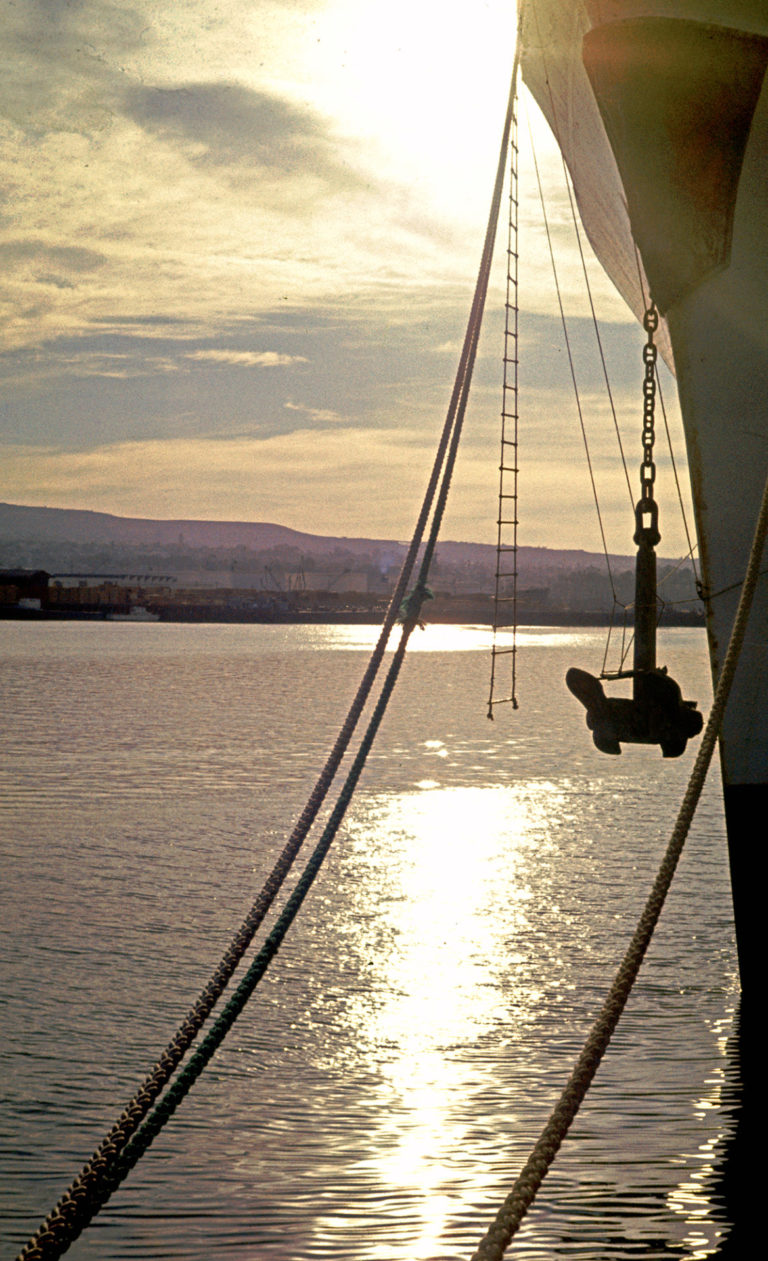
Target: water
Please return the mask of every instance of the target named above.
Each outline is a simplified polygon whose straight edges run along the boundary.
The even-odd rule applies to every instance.
[[[485,719],[488,664],[486,631],[435,626],[415,636],[400,685],[345,825],[287,942],[222,1050],[151,1150],[69,1255],[77,1258],[280,1258],[284,1261],[429,1261],[470,1256],[549,1114],[627,944],[669,835],[694,755],[664,763],[656,750],[636,748],[613,760],[594,752],[580,709],[561,682],[568,665],[597,669],[603,652],[601,632],[526,631],[520,663],[522,709]],[[91,1152],[202,988],[304,804],[363,668],[375,630],[363,627],[121,625],[64,623],[3,625],[2,844],[2,1253],[12,1258]],[[728,1096],[729,1050],[737,983],[719,787],[713,774],[638,985],[586,1103],[509,1255],[520,1259],[718,1257],[730,1227],[721,1181],[735,1123]],[[659,649],[689,696],[709,706],[703,634],[669,631]]]

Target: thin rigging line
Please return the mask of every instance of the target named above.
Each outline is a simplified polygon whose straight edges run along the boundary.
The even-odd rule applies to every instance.
[[[589,303],[595,336],[599,352],[606,389],[611,409],[612,417],[630,502],[634,508],[634,498],[621,435],[600,331],[595,309],[578,220],[570,177],[564,157],[562,157],[565,184],[568,194],[573,226],[578,246],[587,295]],[[554,101],[552,107],[554,111]]]
[[[697,544],[692,542],[681,487],[665,405],[658,363],[656,369],[656,376],[658,395],[661,406],[663,420],[680,510],[688,547],[688,554],[680,561],[690,558],[693,567],[695,582],[700,586],[700,577],[697,562]]]
[[[561,293],[548,217],[545,204],[542,184],[529,117],[528,128],[534,166],[557,298],[572,382],[593,495],[609,580],[614,600],[618,603],[613,577],[610,560],[591,458],[573,357]]]
[[[697,590],[700,590],[701,582],[696,559],[697,544],[692,542],[687,519],[668,420],[664,399],[658,363],[656,367],[656,383],[664,424],[668,448],[676,486],[681,516],[688,546],[688,555],[692,563]],[[650,294],[646,294],[646,280],[637,243],[634,244],[635,261],[642,298],[644,306],[647,306]]]

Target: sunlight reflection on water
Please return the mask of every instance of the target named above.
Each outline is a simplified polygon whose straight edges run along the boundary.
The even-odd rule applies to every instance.
[[[514,717],[485,721],[488,628],[431,627],[414,635],[414,652],[340,836],[290,936],[227,1044],[144,1163],[72,1251],[74,1261],[271,1257],[281,1261],[431,1261],[469,1256],[552,1107],[635,924],[687,777],[690,759],[662,766],[655,752],[636,748],[620,759],[599,759],[562,680],[568,665],[593,662],[603,646],[599,631],[525,631],[524,709]],[[116,627],[37,627],[10,634],[0,674],[8,714],[0,765],[5,840],[2,949],[8,1030],[3,1177],[6,1187],[6,1238],[21,1242],[79,1166],[206,980],[306,797],[377,630],[369,627]],[[717,1188],[728,1124],[720,1098],[736,973],[717,781],[709,786],[657,937],[594,1089],[513,1251],[518,1259],[710,1257],[728,1224]],[[686,694],[707,697],[702,637],[686,633],[669,636]]]
[[[395,1133],[383,1134],[373,1175],[393,1190],[406,1186],[418,1188],[419,1224],[411,1243],[414,1261],[434,1256],[457,1207],[455,1194],[445,1193],[458,1153],[466,1151],[471,1125],[469,1118],[455,1115],[455,1102],[466,1085],[458,1051],[462,1045],[470,1045],[498,1021],[499,1000],[495,974],[508,934],[520,935],[524,928],[524,905],[532,896],[519,855],[525,852],[525,800],[513,803],[502,789],[435,789],[383,800],[361,824],[364,839],[374,831],[379,845],[389,852],[386,881],[391,950],[377,961],[384,1001],[365,1019],[368,1004],[361,1004],[360,1032],[363,1043],[394,1048],[381,1067],[395,1094],[404,1100],[408,1116]],[[463,1179],[462,1197],[466,1200],[483,1193],[482,1178],[475,1169],[473,1177]],[[537,993],[517,991],[516,1020],[522,1022]],[[503,921],[494,916],[501,888],[507,910]],[[374,1255],[391,1256],[385,1248]]]

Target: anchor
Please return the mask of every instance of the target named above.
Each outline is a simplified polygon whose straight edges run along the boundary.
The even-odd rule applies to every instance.
[[[656,553],[653,549],[661,536],[658,532],[656,504],[652,502],[651,511],[641,501],[636,508],[637,533],[634,539],[638,544],[636,567],[634,573],[634,668],[614,676],[632,679],[632,700],[605,695],[602,682],[588,671],[571,668],[565,677],[566,685],[586,709],[586,724],[600,753],[620,754],[623,744],[659,744],[664,758],[679,758],[692,736],[699,734],[704,723],[695,701],[684,701],[680,687],[664,667],[656,667]],[[649,525],[642,524],[649,516]]]
[[[633,679],[632,699],[607,697],[600,679],[579,668],[569,668],[565,680],[569,689],[586,708],[586,724],[593,734],[594,745],[604,754],[620,755],[622,743],[658,744],[664,757],[678,757],[685,751],[687,741],[702,731],[703,719],[694,702],[683,699],[680,687],[664,668],[656,667],[656,560],[654,544],[659,541],[656,504],[649,513],[641,501],[636,509],[638,551],[636,561],[634,670],[621,672],[614,677]],[[651,523],[645,526],[642,521],[649,517]]]
[[[661,538],[658,527],[658,507],[653,496],[655,465],[652,458],[656,351],[652,338],[659,319],[652,305],[643,321],[649,338],[644,351],[646,370],[644,390],[643,464],[641,468],[641,497],[636,505],[634,541],[637,545],[635,572],[635,628],[633,670],[618,672],[613,678],[632,678],[633,694],[631,699],[607,697],[600,679],[579,668],[568,669],[565,684],[586,709],[586,724],[593,734],[594,744],[602,753],[620,755],[622,743],[658,744],[664,757],[678,757],[684,752],[689,739],[699,734],[703,726],[703,719],[694,702],[683,699],[680,687],[665,669],[656,666],[656,546]]]

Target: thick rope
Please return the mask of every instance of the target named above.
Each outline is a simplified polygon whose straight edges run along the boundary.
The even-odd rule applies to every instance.
[[[73,1210],[65,1215],[55,1211],[49,1218],[47,1231],[42,1229],[21,1256],[27,1258],[59,1257],[103,1206],[157,1136],[196,1081],[234,1023],[277,952],[321,866],[342,821],[398,677],[410,633],[419,620],[421,600],[427,596],[426,578],[436,542],[454,467],[476,351],[483,304],[474,303],[457,385],[454,394],[456,419],[428,541],[414,592],[405,600],[406,618],[401,640],[365,734],[326,827],[296,887],[274,927],[239,986],[185,1067],[179,1071],[160,1103],[121,1151],[115,1151],[111,1161],[98,1164],[97,1176],[86,1197],[75,1197]],[[487,286],[487,267],[480,266]]]
[[[299,820],[259,896],[206,988],[151,1072],[93,1156],[19,1255],[18,1261],[41,1261],[60,1257],[103,1206],[183,1098],[238,1015],[278,947],[269,948],[270,937],[209,1035],[211,1048],[203,1062],[200,1058],[208,1044],[207,1038],[144,1126],[142,1122],[184,1055],[222,993],[281,886],[323,802],[368,697],[411,575],[437,488],[440,483],[429,536],[401,640],[368,729],[323,835],[283,915],[289,914],[283,934],[296,914],[342,820],[353,787],[356,783],[395,682],[409,635],[419,617],[414,612],[427,591],[426,583],[448,495],[468,399],[487,290],[499,212],[518,65],[516,53],[499,162],[474,297],[448,411],[418,522],[376,645],[357,694],[325,766]],[[247,983],[253,972],[255,979],[249,990]],[[246,998],[237,998],[246,987]]]
[[[275,924],[242,980],[200,1044],[177,1075],[160,1101],[104,1175],[95,1191],[87,1221],[98,1212],[148,1149],[191,1089],[241,1013],[280,947],[322,865],[343,818],[391,696],[404,658],[407,641],[415,623],[411,620],[406,624],[369,723],[342,790],[320,838],[296,886]]]
[[[519,57],[519,43],[516,48],[496,176],[481,262],[462,353],[463,375],[457,378],[458,393],[455,424],[451,439],[445,472],[437,497],[433,519],[419,574],[418,585],[425,586],[437,543],[455,465],[467,405],[487,294],[506,170],[506,159],[514,113]]]
[[[191,1045],[232,976],[279,891],[328,792],[369,695],[418,554],[450,431],[449,427],[443,434],[421,513],[376,644],[355,697],[324,766],[293,831],[258,896],[203,991],[154,1066],[97,1149],[20,1254],[19,1261],[31,1261],[61,1255],[87,1224],[70,1233],[84,1214],[84,1208],[99,1183],[148,1112]]]
[[[482,303],[474,305],[467,340],[468,352],[456,412],[456,419],[430,532],[415,588],[403,603],[404,623],[401,638],[364,736],[332,812],[313,853],[275,925],[235,992],[184,1068],[180,1070],[163,1097],[110,1167],[104,1169],[98,1185],[94,1187],[81,1215],[88,1218],[79,1224],[78,1235],[107,1201],[173,1115],[204,1069],[242,1011],[281,945],[323,863],[349,805],[398,678],[411,632],[420,622],[421,602],[431,596],[426,580],[437,539],[457,454],[461,429],[465,413],[482,315]]]
[[[60,1256],[88,1223],[84,1221],[72,1235],[70,1231],[83,1216],[85,1203],[142,1121],[190,1047],[228,983],[280,889],[326,797],[371,690],[406,591],[421,544],[459,410],[463,420],[477,341],[473,326],[482,311],[487,290],[489,265],[488,246],[496,194],[495,188],[474,300],[449,406],[416,527],[373,652],[356,695],[324,767],[292,833],[243,924],[234,937],[208,984],[148,1075],[100,1145],[19,1256],[18,1261],[33,1261]],[[429,548],[430,559],[435,547],[434,523],[433,538]],[[444,507],[447,489],[441,500]]]
[[[642,963],[669,888],[703,788],[738,663],[754,594],[760,575],[760,564],[768,528],[768,485],[766,481],[742,591],[725,658],[716,688],[712,707],[681,807],[660,869],[633,937],[609,993],[568,1082],[521,1174],[473,1256],[471,1261],[500,1261],[533,1201],[584,1098],[616,1027]]]

